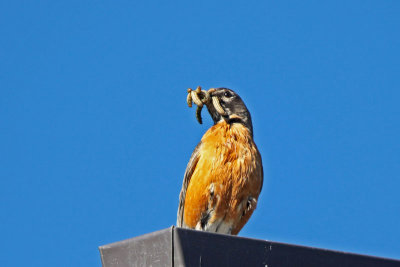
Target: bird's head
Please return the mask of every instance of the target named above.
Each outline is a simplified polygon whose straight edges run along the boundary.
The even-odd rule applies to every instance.
[[[215,124],[224,120],[228,123],[241,123],[248,128],[251,133],[253,132],[252,122],[250,113],[247,108],[240,96],[232,90],[227,88],[211,88],[209,91],[211,97],[217,97],[220,105],[224,112],[218,111],[215,106],[215,102],[211,101],[207,104],[207,108]]]

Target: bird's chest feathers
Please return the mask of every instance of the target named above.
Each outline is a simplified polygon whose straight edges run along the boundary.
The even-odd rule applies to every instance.
[[[245,182],[256,170],[258,152],[253,140],[250,131],[240,123],[230,124],[223,122],[215,125],[206,132],[202,139],[203,150],[200,156],[202,163],[209,166],[203,166],[211,172],[214,179],[234,179],[243,180],[240,182]]]

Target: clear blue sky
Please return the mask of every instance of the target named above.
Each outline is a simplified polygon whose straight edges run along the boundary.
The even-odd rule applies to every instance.
[[[186,106],[186,88],[200,85],[206,88],[224,86],[234,89],[241,95],[252,113],[256,142],[262,154],[265,168],[265,182],[257,211],[239,235],[249,237],[389,257],[400,258],[400,106],[400,1],[338,1],[211,1],[181,2],[155,1],[1,1],[0,6],[0,218],[1,225],[0,266],[100,266],[98,246],[169,227],[175,223],[178,197],[185,168],[194,147],[211,124],[211,120],[203,113],[206,122],[200,126],[196,121],[194,111]]]

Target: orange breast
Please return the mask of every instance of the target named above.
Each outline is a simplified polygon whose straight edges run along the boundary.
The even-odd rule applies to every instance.
[[[213,209],[213,215],[210,219],[211,222],[222,218],[226,221],[232,223],[232,234],[237,234],[250,217],[255,207],[246,207],[246,202],[249,196],[257,200],[261,189],[263,178],[261,156],[256,146],[248,129],[239,123],[229,124],[222,122],[215,125],[208,130],[202,138],[198,162],[189,183],[186,195],[184,210],[184,220],[187,226],[194,228],[198,224],[203,213],[209,209]],[[209,195],[211,186],[213,194]]]

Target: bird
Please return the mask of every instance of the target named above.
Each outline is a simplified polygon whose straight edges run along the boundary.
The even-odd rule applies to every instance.
[[[205,133],[195,148],[187,165],[179,197],[179,202],[177,216],[177,227],[231,235],[237,235],[249,219],[256,208],[259,196],[263,186],[263,168],[261,155],[253,139],[253,128],[251,116],[245,104],[239,95],[230,88],[211,88],[207,94],[218,101],[209,101],[205,103],[214,123]]]

